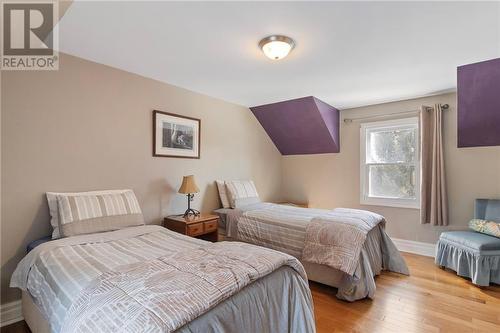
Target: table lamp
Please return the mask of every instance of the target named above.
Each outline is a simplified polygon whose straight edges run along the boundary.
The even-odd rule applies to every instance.
[[[178,193],[185,194],[187,195],[188,205],[188,207],[183,216],[185,217],[189,217],[190,215],[199,216],[200,212],[190,207],[190,203],[193,199],[194,197],[194,193],[198,193],[199,189],[196,184],[194,179],[194,175],[187,175],[189,176],[184,176],[183,179],[182,183],[178,191]]]

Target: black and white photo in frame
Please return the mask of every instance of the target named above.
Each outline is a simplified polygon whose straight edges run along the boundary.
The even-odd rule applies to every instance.
[[[200,158],[200,140],[201,120],[199,119],[174,114],[156,110],[153,111],[153,156],[164,157],[195,158]]]

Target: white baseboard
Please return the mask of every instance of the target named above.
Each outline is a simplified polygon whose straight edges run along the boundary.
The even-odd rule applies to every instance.
[[[420,242],[395,238],[391,238],[399,251],[412,253],[424,256],[434,257],[435,255],[436,244]]]
[[[22,311],[21,300],[20,300],[0,305],[0,327],[2,327],[23,320]]]

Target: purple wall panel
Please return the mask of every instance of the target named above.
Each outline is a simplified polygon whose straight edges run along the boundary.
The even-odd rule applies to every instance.
[[[339,134],[339,111],[327,104],[311,96],[307,97],[259,106],[250,108],[254,114],[282,155],[308,154],[327,153],[336,153],[340,151]]]
[[[458,67],[457,71],[458,101],[458,147],[491,146],[500,145],[500,58],[482,62]]]
[[[313,98],[319,111],[323,119],[323,120],[329,131],[332,138],[338,149],[336,152],[339,152],[340,148],[340,115],[339,111],[335,108],[324,102],[314,97]]]

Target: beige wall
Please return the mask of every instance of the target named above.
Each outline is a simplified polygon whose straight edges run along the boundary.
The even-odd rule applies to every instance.
[[[217,179],[254,179],[261,195],[266,200],[279,199],[281,160],[279,153],[252,114],[247,108],[229,103],[125,72],[70,56],[62,55],[59,71],[50,72],[32,71],[2,73],[1,158],[2,195],[1,256],[1,303],[9,302],[19,297],[17,290],[7,288],[11,273],[25,253],[25,246],[31,241],[50,233],[48,209],[44,195],[45,191],[81,191],[99,189],[132,188],[136,193],[148,223],[159,223],[163,216],[184,212],[186,205],[185,197],[176,193],[183,175],[194,174],[201,191],[195,198],[194,206],[205,212],[209,212],[218,206],[218,195],[213,182]],[[202,119],[201,160],[152,157],[152,109],[157,109]]]
[[[451,94],[364,107],[342,111],[342,118],[381,114],[417,109],[421,104],[448,103],[452,107],[444,115],[445,129],[446,160],[451,224],[447,229],[418,224],[419,210],[359,205],[359,123],[341,125],[341,152],[337,154],[294,156],[281,157],[249,109],[78,58],[62,55],[59,72],[1,72],[1,186],[1,278],[2,304],[20,297],[18,292],[7,287],[10,275],[25,251],[26,243],[50,233],[49,218],[44,191],[78,191],[117,188],[131,188],[135,190],[148,223],[160,223],[162,216],[182,212],[185,208],[185,197],[175,193],[184,174],[195,174],[201,193],[195,197],[194,206],[207,213],[219,205],[214,180],[253,178],[264,200],[308,201],[313,207],[359,207],[379,212],[388,218],[388,233],[393,237],[426,242],[435,242],[441,230],[463,229],[473,213],[473,199],[477,197],[500,197],[500,147],[456,148],[456,94]],[[153,108],[202,119],[202,143],[200,160],[151,157]]]
[[[442,230],[464,229],[473,213],[473,200],[478,197],[493,198],[500,198],[500,147],[457,148],[457,128],[456,93],[358,108],[342,111],[341,119],[405,111],[418,109],[422,104],[431,106],[436,103],[448,103],[451,107],[444,115],[444,130],[445,158],[449,196],[450,226],[446,228],[419,224],[419,210],[372,206],[363,206],[359,204],[360,193],[359,160],[360,153],[359,122],[348,124],[341,123],[341,152],[337,154],[287,156],[283,156],[282,190],[288,200],[295,201],[307,201],[314,207],[328,208],[341,206],[367,209],[383,214],[388,220],[387,230],[391,237],[424,242],[435,242]]]

